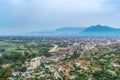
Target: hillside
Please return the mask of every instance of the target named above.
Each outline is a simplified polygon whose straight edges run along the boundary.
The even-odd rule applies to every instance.
[[[65,67],[65,71],[63,72],[64,74],[61,73],[62,76],[66,76],[65,78],[66,80],[68,76],[70,78],[77,77],[73,80],[120,80],[120,75],[119,77],[120,71],[120,53],[119,55],[120,49],[120,45],[116,44],[113,45],[105,46],[104,46],[100,48],[91,50],[87,52],[84,52],[84,54],[80,53],[80,57],[79,57],[75,59],[70,59],[59,64],[60,65],[64,65]]]
[[[86,28],[78,27],[62,27],[64,28],[59,28],[54,31],[65,32],[80,32]]]
[[[67,36],[67,37],[71,36],[75,37],[78,36],[76,37],[81,36],[93,36],[102,37],[100,36],[104,37],[102,36],[107,37],[120,37],[119,35],[115,35],[118,34],[120,34],[120,29],[109,27],[109,26],[95,25],[96,26],[85,27],[87,28],[79,27],[68,27],[58,28],[54,30],[47,31],[33,32],[28,35],[37,36]]]
[[[115,35],[120,33],[120,29],[114,28],[108,26],[96,25],[97,26],[92,26],[88,27],[84,30],[81,32],[79,33],[85,36],[96,36],[101,37],[99,36],[110,37],[120,37],[119,35]]]
[[[54,30],[48,31],[34,32],[30,33],[30,35],[41,36],[79,36],[79,33],[86,28],[74,27],[64,27],[62,28],[58,28]]]
[[[97,25],[95,26],[91,26],[82,31],[83,32],[115,32],[120,30],[120,29],[112,28],[108,26]]]

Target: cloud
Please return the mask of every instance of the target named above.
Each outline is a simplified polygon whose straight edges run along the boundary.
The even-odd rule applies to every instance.
[[[51,10],[52,9],[54,9],[58,11],[59,10],[63,11],[62,10],[65,12],[65,11],[67,12],[71,11],[69,12],[79,12],[83,13],[88,12],[99,12],[103,10],[104,9],[103,6],[104,8],[104,3],[107,1],[104,0],[51,0],[50,3]],[[55,4],[52,4],[53,3]]]
[[[8,10],[9,8],[9,12],[13,14],[17,12],[19,12],[24,11],[24,15],[25,13],[28,14],[33,14],[33,13],[38,16],[39,13],[40,14],[44,13],[42,14],[51,13],[48,15],[53,14],[55,13],[56,14],[60,13],[63,14],[73,13],[77,13],[77,12],[82,14],[83,12],[83,14],[86,13],[91,13],[102,12],[107,11],[110,9],[108,8],[110,7],[106,6],[106,2],[109,0],[1,0],[2,3],[4,3],[4,7],[5,5]],[[42,15],[39,15],[40,16]]]
[[[8,26],[14,28],[11,26],[16,26],[20,29],[19,25],[20,27],[28,26],[32,29],[29,30],[33,29],[33,25],[37,31],[37,29],[48,29],[49,27],[53,28],[63,26],[85,26],[99,23],[100,24],[107,24],[112,22],[113,21],[109,20],[108,21],[109,17],[113,16],[111,19],[115,20],[114,15],[117,13],[118,16],[119,14],[117,10],[118,10],[119,3],[118,0],[0,0],[0,26]],[[113,22],[112,24],[114,24]],[[30,27],[31,25],[32,27]]]
[[[84,14],[103,13],[109,11],[110,8],[107,6],[106,5],[107,0],[0,0],[4,3],[5,9],[2,11],[0,11],[1,12],[3,12],[7,13],[12,16],[15,17],[13,16],[17,17],[18,16],[22,17],[22,15],[25,19],[25,17],[29,19],[27,20],[31,20],[29,18],[33,19],[34,20],[42,20],[43,18],[46,19],[55,18],[59,18],[67,16],[70,17],[72,14],[73,16],[77,14],[77,15]]]

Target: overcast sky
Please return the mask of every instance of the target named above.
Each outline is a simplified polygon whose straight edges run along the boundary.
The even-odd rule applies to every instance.
[[[117,27],[120,28],[120,9],[119,11],[120,5],[120,0],[0,0],[0,34],[10,34],[21,33],[45,30],[50,30],[56,28],[68,26],[75,27],[87,27],[87,26],[99,24],[106,25],[113,27]]]

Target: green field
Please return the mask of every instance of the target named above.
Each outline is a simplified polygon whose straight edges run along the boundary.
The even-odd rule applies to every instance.
[[[31,59],[37,56],[40,56],[48,54],[49,56],[48,50],[53,46],[51,42],[50,44],[48,41],[41,40],[43,39],[35,38],[30,39],[28,38],[23,38],[21,39],[17,38],[7,39],[9,38],[5,39],[7,38],[2,38],[2,40],[0,40],[0,61],[1,59],[0,64],[2,64],[13,63],[17,61],[18,63],[18,61],[23,63],[27,60],[29,61]],[[13,59],[17,59],[18,55],[20,58],[21,59],[15,60]]]

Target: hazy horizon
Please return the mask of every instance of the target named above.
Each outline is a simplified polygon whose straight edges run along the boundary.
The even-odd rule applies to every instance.
[[[87,27],[89,26],[98,24],[105,25],[116,28],[120,28],[120,22],[119,24],[120,18],[120,11],[118,11],[119,7],[120,7],[119,3],[120,1],[118,0],[89,0],[91,1],[86,0],[82,1],[84,0],[0,0],[0,34],[18,34],[31,32],[35,31],[39,31],[52,30],[57,28],[66,27]]]

